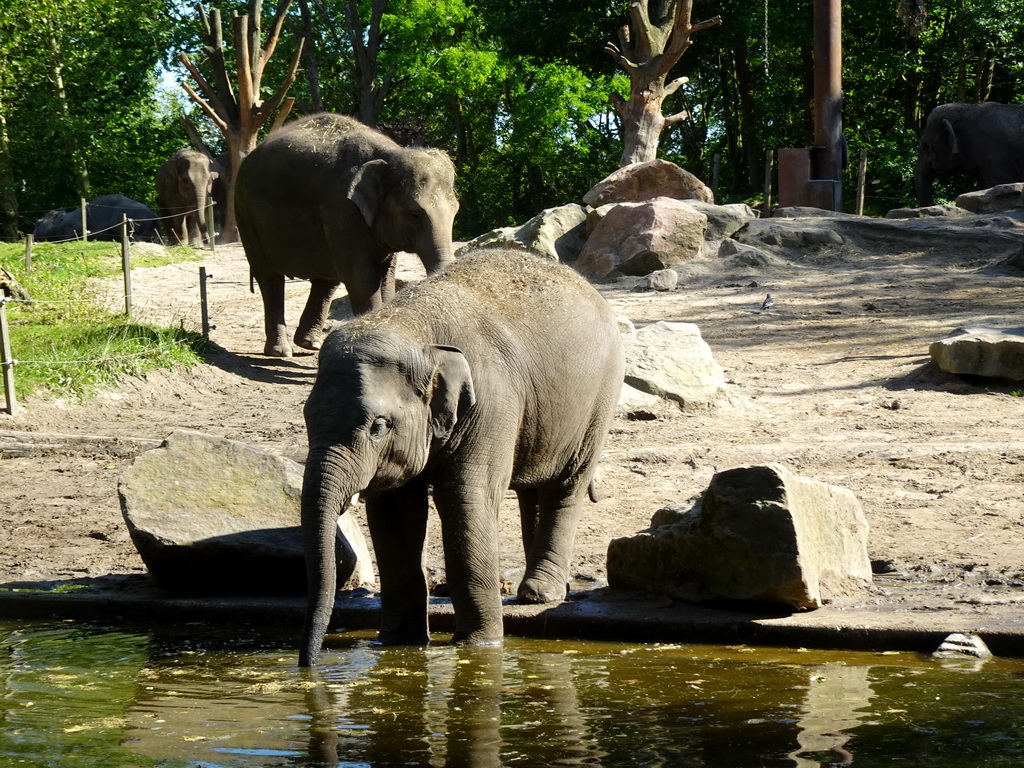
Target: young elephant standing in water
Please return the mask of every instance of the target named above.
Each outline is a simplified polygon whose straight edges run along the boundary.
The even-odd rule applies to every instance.
[[[301,501],[309,584],[309,600],[299,665],[315,665],[331,615],[336,587],[334,550],[336,522],[349,498],[362,490],[381,582],[382,618],[379,640],[388,643],[427,644],[427,581],[422,564],[430,486],[440,518],[447,580],[455,613],[455,642],[479,644],[499,642],[503,634],[499,573],[498,512],[507,488],[518,493],[527,568],[517,593],[520,602],[539,603],[564,599],[577,521],[620,394],[624,367],[622,343],[613,311],[598,292],[572,269],[525,253],[485,249],[469,255],[397,297],[394,302],[338,328],[328,336],[321,351],[317,378],[304,411],[310,443]]]

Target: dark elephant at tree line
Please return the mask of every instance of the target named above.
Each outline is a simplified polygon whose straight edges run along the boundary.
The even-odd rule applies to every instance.
[[[953,103],[940,105],[929,114],[919,142],[919,154],[915,169],[915,189],[919,206],[933,205],[933,185],[936,179],[944,179],[960,173],[967,175],[981,189],[1009,183],[1024,182],[1024,105],[987,102],[979,104]]]
[[[526,569],[516,595],[521,603],[541,603],[565,599],[576,527],[623,384],[623,347],[614,312],[597,290],[571,268],[530,254],[496,249],[473,252],[397,296],[392,303],[336,328],[324,341],[317,376],[304,410],[309,442],[301,502],[310,599],[299,660],[303,667],[315,664],[331,617],[336,591],[335,552],[336,523],[354,494],[362,492],[381,581],[381,642],[400,644],[429,643],[427,610],[428,588],[422,563],[430,488],[441,524],[446,576],[455,615],[455,643],[490,644],[501,641],[503,628],[498,542],[499,509],[508,488],[518,495]]]
[[[239,231],[252,274],[259,286],[264,304],[267,355],[289,357],[292,353],[284,313],[284,277],[310,279],[311,290],[293,339],[296,347],[313,350],[320,348],[332,295],[344,283],[355,315],[378,308],[393,296],[396,252],[416,252],[429,274],[453,260],[452,227],[458,204],[454,188],[454,168],[449,158],[439,150],[403,148],[378,132],[342,115],[322,114],[303,119],[275,132],[247,156],[238,170],[235,199]]]
[[[146,205],[118,193],[99,197],[86,204],[86,224],[90,240],[116,241],[121,239],[122,214],[127,217],[129,238],[136,241],[159,242],[157,214]],[[33,236],[36,241],[62,241],[82,238],[82,213],[79,207],[66,211],[50,210],[35,224]]]

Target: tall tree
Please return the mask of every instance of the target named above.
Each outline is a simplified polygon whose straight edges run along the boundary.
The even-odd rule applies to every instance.
[[[668,74],[690,45],[690,38],[694,33],[721,24],[721,16],[691,25],[692,0],[634,0],[630,7],[630,23],[619,29],[619,46],[609,42],[605,49],[630,78],[630,94],[628,99],[614,92],[611,99],[621,119],[624,147],[620,162],[621,166],[655,159],[661,134],[665,127],[678,123],[687,117],[685,110],[666,117],[663,113],[663,101],[688,81],[685,77],[667,81]]]
[[[229,54],[225,47],[219,9],[213,9],[208,15],[203,5],[197,5],[203,27],[204,52],[213,77],[206,77],[187,54],[181,52],[178,57],[198,85],[199,93],[185,82],[182,88],[214,123],[224,136],[229,158],[228,202],[222,239],[228,243],[238,239],[234,204],[235,172],[246,155],[255,148],[261,130],[272,115],[277,114],[275,125],[281,124],[291,109],[294,100],[286,98],[288,90],[294,81],[302,55],[303,43],[299,42],[284,78],[274,93],[265,102],[262,97],[262,80],[265,68],[276,47],[291,0],[280,0],[266,40],[261,45],[262,35],[261,23],[262,0],[249,0],[247,14],[233,13],[233,60],[237,90],[233,87],[228,69]]]

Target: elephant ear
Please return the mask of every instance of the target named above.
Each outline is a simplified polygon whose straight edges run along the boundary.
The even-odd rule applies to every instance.
[[[383,159],[373,159],[360,166],[353,177],[346,194],[349,199],[353,201],[360,211],[368,226],[372,226],[376,217],[384,194],[386,177],[389,167],[387,161]]]
[[[429,358],[435,361],[429,395],[431,414],[431,426],[434,437],[443,442],[449,438],[459,418],[471,407],[475,404],[475,395],[470,367],[462,351],[455,347],[439,345],[432,345],[427,349]]]
[[[947,132],[951,154],[955,155],[959,154],[958,139],[954,127],[947,118],[942,120]]]

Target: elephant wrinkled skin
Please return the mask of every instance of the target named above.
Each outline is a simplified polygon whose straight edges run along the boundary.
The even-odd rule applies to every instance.
[[[577,522],[623,383],[623,348],[614,313],[600,294],[571,268],[525,253],[494,249],[475,252],[397,296],[393,302],[334,330],[323,344],[317,377],[304,411],[310,443],[301,501],[309,585],[309,601],[300,656],[301,666],[315,665],[333,609],[335,588],[334,555],[336,521],[352,495],[362,490],[380,577],[382,617],[379,639],[386,643],[426,644],[429,640],[426,579],[422,563],[430,486],[440,519],[447,581],[457,622],[453,642],[476,644],[499,643],[503,634],[497,542],[499,506],[509,487],[518,494],[527,569],[517,591],[520,602],[537,603],[564,600]]]
[[[438,150],[404,148],[374,130],[344,115],[321,114],[300,120],[276,132],[248,155],[239,168],[235,196],[239,231],[253,276],[259,285],[265,307],[266,355],[289,357],[292,353],[284,316],[284,277],[310,279],[311,291],[294,336],[295,346],[315,350],[320,348],[331,298],[339,284],[345,283],[355,315],[378,308],[394,295],[395,254],[400,251],[417,253],[429,274],[453,260],[452,225],[458,206],[454,188],[454,167],[446,155]]]
[[[1024,181],[1024,105],[985,102],[980,104],[948,103],[935,108],[929,115],[920,138],[918,159],[915,168],[915,189],[918,206],[933,205],[933,184],[935,180],[963,172],[983,189],[1002,184]]]

